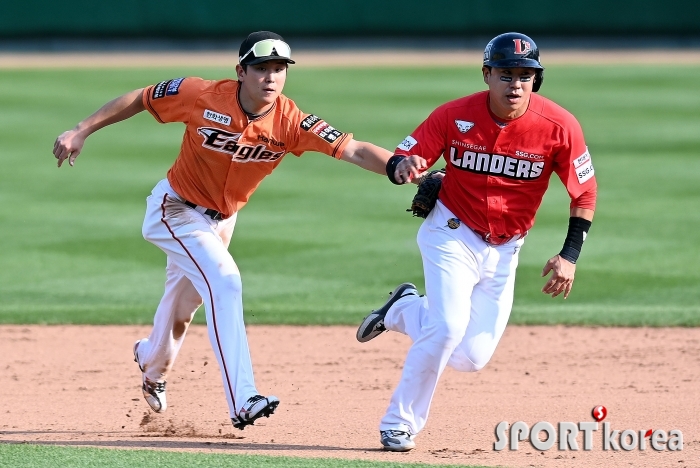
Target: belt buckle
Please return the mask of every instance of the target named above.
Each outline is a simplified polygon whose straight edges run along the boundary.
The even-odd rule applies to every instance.
[[[499,246],[507,243],[515,239],[519,238],[518,235],[507,237],[500,237],[492,238],[491,234],[492,233],[488,232],[481,236],[483,240],[490,245],[495,246]]]
[[[212,220],[216,220],[217,221],[222,219],[222,213],[212,209],[206,209],[205,214],[209,216]]]

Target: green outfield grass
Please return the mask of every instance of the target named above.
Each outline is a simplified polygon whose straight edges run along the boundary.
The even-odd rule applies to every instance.
[[[354,460],[297,458],[285,457],[209,454],[137,450],[119,450],[87,448],[73,448],[20,444],[0,444],[0,465],[15,468],[51,468],[60,467],[83,468],[130,468],[142,466],[158,466],[172,468],[208,467],[226,468],[230,467],[243,468],[392,468],[427,466],[425,464],[374,462]],[[431,467],[453,467],[457,465],[431,465]],[[486,468],[481,466],[470,465],[469,468]]]
[[[51,151],[55,137],[108,100],[131,89],[172,77],[194,75],[220,79],[233,69],[197,69],[0,71],[0,217],[3,250],[0,256],[0,323],[150,323],[163,286],[165,255],[140,237],[146,195],[166,172],[177,153],[183,128],[181,124],[160,125],[147,113],[105,129],[90,138],[75,167],[57,169]],[[599,182],[599,207],[579,265],[574,291],[566,302],[540,294],[542,265],[561,248],[568,218],[568,198],[556,176],[522,252],[511,323],[556,323],[598,325],[700,325],[700,197],[700,94],[691,91],[700,67],[620,67],[587,65],[579,67],[549,66],[542,92],[576,114],[584,128]],[[405,212],[415,187],[394,187],[384,178],[316,153],[288,157],[265,182],[240,214],[231,249],[242,272],[247,323],[354,324],[399,282],[412,281],[422,286],[422,268],[414,237],[420,222]],[[478,68],[351,69],[291,69],[285,91],[305,111],[315,113],[341,130],[354,132],[356,138],[393,148],[440,103],[484,88]]]

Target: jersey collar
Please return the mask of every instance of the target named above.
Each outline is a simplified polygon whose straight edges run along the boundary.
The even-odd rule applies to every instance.
[[[240,95],[241,85],[239,81],[236,82],[238,86],[236,92],[236,101],[241,112],[241,113],[247,117],[249,122],[256,121],[262,119],[268,115],[274,110],[277,105],[278,97],[269,109],[262,114],[254,115],[249,114],[242,106],[240,99]]]

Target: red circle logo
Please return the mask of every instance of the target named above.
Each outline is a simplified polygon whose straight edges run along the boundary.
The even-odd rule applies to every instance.
[[[598,422],[604,420],[607,415],[607,410],[604,406],[600,405],[595,407],[594,407],[591,413],[593,418]]]

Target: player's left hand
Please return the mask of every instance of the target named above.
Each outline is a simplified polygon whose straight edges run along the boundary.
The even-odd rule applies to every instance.
[[[74,166],[75,161],[82,150],[85,142],[85,137],[82,133],[75,129],[64,132],[58,136],[54,144],[53,153],[58,162],[56,166],[61,167],[63,163],[67,158],[70,166]]]
[[[394,177],[401,185],[419,179],[428,168],[426,160],[418,155],[412,155],[405,158],[396,166]]]
[[[552,275],[542,289],[542,293],[551,294],[552,298],[564,293],[564,299],[567,298],[572,288],[575,274],[576,265],[556,255],[547,262],[542,272],[542,278],[552,271]]]

